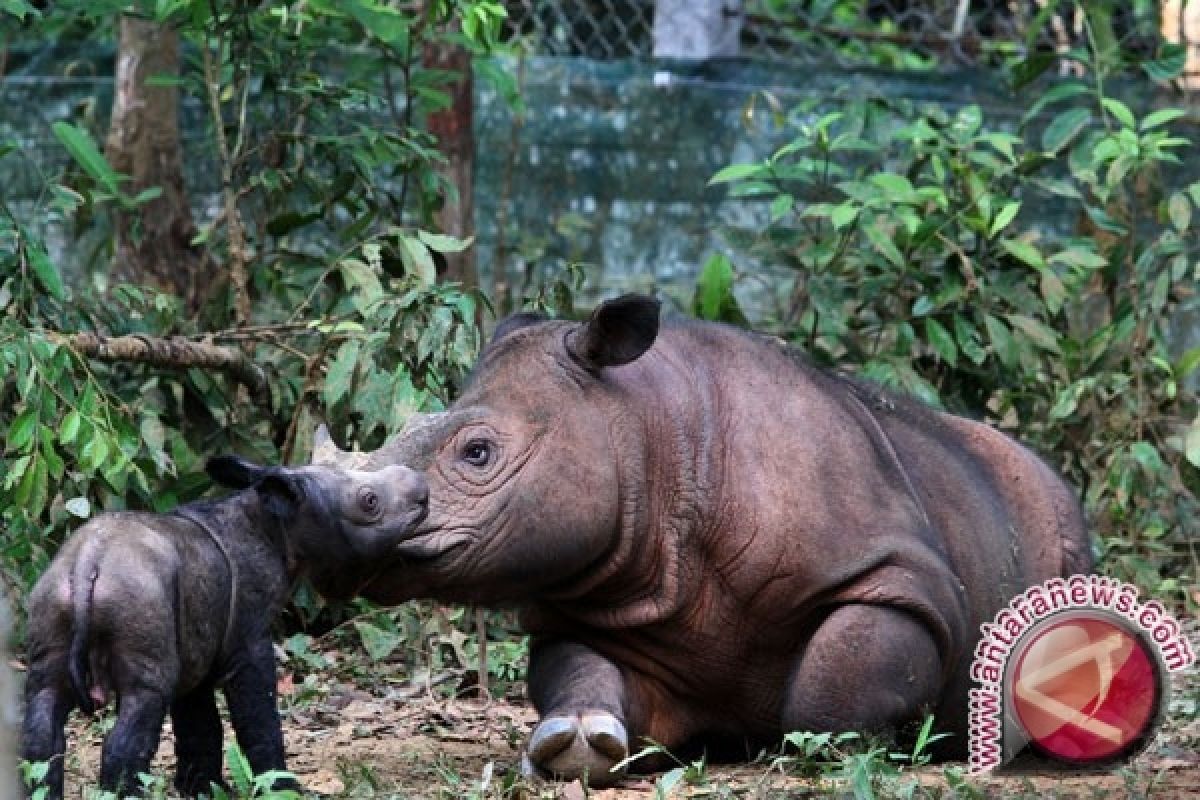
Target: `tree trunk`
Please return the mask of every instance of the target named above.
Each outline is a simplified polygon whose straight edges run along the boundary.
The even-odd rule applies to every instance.
[[[131,177],[122,189],[131,196],[149,188],[158,186],[162,193],[133,211],[119,211],[116,216],[116,253],[112,276],[118,279],[152,286],[178,295],[194,310],[200,301],[198,277],[205,258],[202,250],[190,244],[196,232],[183,181],[183,161],[178,119],[178,89],[171,85],[148,85],[146,80],[160,76],[176,77],[179,72],[179,45],[176,31],[146,19],[123,15],[120,21],[113,108],[105,155],[114,169]]]
[[[427,45],[423,55],[424,67],[455,72],[459,77],[446,87],[452,99],[448,108],[432,113],[427,121],[428,129],[436,138],[447,163],[439,168],[441,175],[453,189],[446,194],[444,204],[436,217],[442,232],[462,239],[474,235],[473,175],[474,159],[473,112],[473,84],[470,53],[463,47],[442,40]],[[478,279],[473,246],[458,253],[445,253],[446,266],[441,278],[450,281],[458,281],[466,287],[477,287]]]

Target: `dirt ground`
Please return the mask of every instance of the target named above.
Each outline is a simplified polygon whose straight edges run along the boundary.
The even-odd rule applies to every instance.
[[[518,699],[520,686],[511,688],[509,700],[489,702],[440,698],[436,689],[400,685],[371,691],[330,680],[316,700],[296,701],[296,687],[285,677],[281,687],[290,768],[308,788],[327,796],[343,798],[594,798],[598,800],[631,800],[656,797],[796,798],[850,794],[847,782],[806,781],[771,766],[770,756],[745,766],[709,765],[689,783],[683,780],[665,795],[655,791],[662,776],[631,777],[617,789],[585,791],[580,785],[536,782],[518,778],[519,747],[535,720],[534,711]],[[1138,758],[1121,769],[1099,774],[1066,776],[1046,774],[969,779],[961,785],[961,765],[939,765],[904,771],[876,785],[877,797],[919,796],[929,797],[1200,798],[1200,675],[1195,668],[1174,678],[1168,716],[1156,740]],[[68,758],[68,797],[87,797],[98,766],[102,724],[77,718],[72,722]],[[160,775],[170,775],[171,750],[169,729],[155,763]]]

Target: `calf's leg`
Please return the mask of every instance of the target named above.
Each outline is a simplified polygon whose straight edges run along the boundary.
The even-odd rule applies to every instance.
[[[252,642],[237,660],[234,668],[226,683],[224,691],[237,741],[255,774],[286,769],[284,744],[276,696],[276,677],[273,648],[269,638],[263,637]],[[276,789],[300,789],[299,783],[289,779],[276,781],[274,785]]]
[[[148,771],[159,742],[168,702],[162,692],[154,689],[139,688],[118,693],[118,713],[115,725],[105,739],[102,752],[100,783],[102,787],[123,797],[139,791],[139,775]]]
[[[931,632],[914,616],[902,610],[881,606],[854,604],[838,607],[821,623],[797,659],[787,686],[782,714],[783,731],[852,731],[890,733],[917,719],[937,704],[941,684],[942,660]]]
[[[64,728],[67,717],[74,704],[74,696],[66,684],[65,658],[63,664],[50,668],[39,665],[33,666],[26,680],[25,693],[26,706],[22,735],[22,758],[31,762],[49,762],[49,767],[43,784],[47,789],[46,800],[58,800],[63,797],[65,739]]]
[[[214,689],[211,685],[204,685],[178,698],[172,704],[170,710],[175,737],[175,749],[177,761],[175,785],[180,792],[190,796],[209,792],[212,784],[224,787],[222,776],[222,743],[223,733],[215,698]]]

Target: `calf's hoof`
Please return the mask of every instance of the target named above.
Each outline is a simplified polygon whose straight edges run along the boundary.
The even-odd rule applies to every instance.
[[[539,773],[561,780],[585,779],[589,786],[600,787],[612,785],[622,778],[624,770],[613,771],[613,767],[628,757],[628,737],[623,723],[613,715],[602,711],[591,711],[569,716],[559,715],[546,717],[537,724],[529,740],[523,766],[528,772],[531,765]]]

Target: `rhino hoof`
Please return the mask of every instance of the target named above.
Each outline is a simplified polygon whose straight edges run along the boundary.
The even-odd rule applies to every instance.
[[[528,744],[528,761],[539,772],[561,780],[584,778],[591,787],[601,787],[614,784],[622,777],[623,770],[613,771],[613,767],[628,756],[628,738],[623,722],[607,712],[595,711],[569,716],[553,716],[543,719],[534,730]]]

